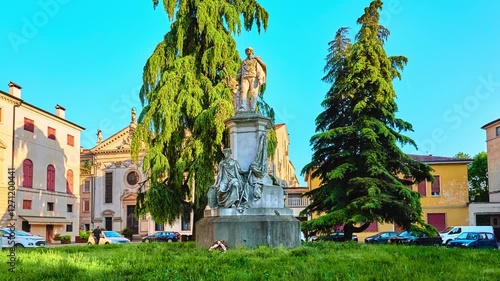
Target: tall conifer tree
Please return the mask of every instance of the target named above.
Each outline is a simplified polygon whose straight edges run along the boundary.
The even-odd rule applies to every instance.
[[[411,124],[395,117],[397,111],[396,94],[392,84],[393,78],[401,78],[400,72],[408,60],[404,56],[387,57],[383,44],[389,36],[389,30],[379,24],[379,12],[382,8],[382,1],[375,0],[365,9],[364,13],[356,22],[361,25],[354,44],[347,38],[348,28],[341,28],[329,45],[324,81],[332,84],[322,104],[324,110],[316,119],[316,133],[311,139],[313,154],[311,162],[304,167],[301,173],[312,172],[312,176],[321,179],[321,185],[307,194],[313,201],[303,213],[316,213],[322,216],[303,223],[303,229],[326,231],[343,224],[346,237],[350,237],[353,232],[362,232],[374,221],[386,223],[394,223],[406,229],[420,229],[430,233],[435,230],[423,221],[419,194],[406,187],[410,182],[404,178],[411,176],[414,183],[425,179],[432,180],[429,166],[414,160],[404,153],[397,144],[417,146],[414,141],[401,133],[412,129]]]
[[[189,215],[193,210],[195,222],[201,218],[207,202],[206,195],[209,186],[213,184],[215,167],[222,157],[221,144],[229,145],[224,120],[233,115],[232,95],[226,84],[227,79],[235,76],[240,63],[240,59],[233,36],[241,33],[242,27],[248,31],[255,25],[260,33],[261,28],[267,29],[268,13],[254,0],[162,0],[163,7],[172,23],[169,31],[157,46],[145,65],[143,75],[143,85],[140,92],[140,98],[143,105],[134,134],[132,144],[133,156],[137,161],[140,151],[146,150],[142,168],[148,175],[147,192],[138,194],[136,210],[138,214],[150,213],[155,221],[161,223],[172,223],[184,215]],[[159,0],[153,0],[154,8],[159,4]]]

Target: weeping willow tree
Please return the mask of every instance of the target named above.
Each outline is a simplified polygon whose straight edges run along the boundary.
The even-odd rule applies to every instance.
[[[140,152],[144,150],[143,169],[149,177],[146,190],[137,196],[136,215],[150,213],[155,222],[172,224],[180,218],[193,212],[195,222],[201,218],[207,202],[206,195],[208,189],[214,182],[214,172],[218,161],[222,158],[221,145],[228,145],[228,134],[223,121],[233,115],[232,94],[226,83],[230,78],[235,76],[241,62],[233,36],[240,34],[243,28],[248,31],[255,26],[260,34],[262,28],[266,31],[268,23],[268,12],[254,0],[163,0],[162,5],[172,23],[169,31],[158,45],[145,64],[140,98],[143,108],[139,116],[131,145],[133,158],[137,162]],[[153,0],[154,7],[159,6],[159,0]]]
[[[416,183],[426,179],[432,181],[431,168],[425,164],[414,160],[402,151],[398,144],[416,146],[415,142],[402,133],[412,130],[412,124],[394,116],[397,111],[396,94],[391,80],[402,77],[400,73],[407,61],[406,57],[400,56],[388,57],[384,49],[384,44],[389,35],[389,30],[379,24],[379,10],[383,8],[381,0],[375,0],[367,7],[357,22],[361,27],[353,43],[347,38],[348,28],[341,28],[329,45],[324,81],[332,84],[322,104],[325,110],[316,117],[316,134],[310,139],[314,150],[312,161],[303,168],[302,173],[312,172],[312,176],[320,179],[321,185],[306,194],[312,199],[312,203],[303,211],[307,214],[319,213],[321,216],[303,223],[302,229],[312,231],[318,230],[325,231],[343,224],[346,237],[350,237],[351,233],[364,231],[373,221],[396,224],[408,230],[412,229],[432,233],[435,229],[423,221],[419,194],[406,186],[412,182]]]

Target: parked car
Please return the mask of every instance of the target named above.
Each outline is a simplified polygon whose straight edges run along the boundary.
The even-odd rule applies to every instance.
[[[11,231],[11,229],[7,228],[0,228],[1,248],[8,248],[12,247],[25,248],[30,248],[45,247],[46,243],[45,239],[42,237],[34,235],[24,231],[18,230]],[[8,237],[14,237],[13,243],[9,241],[11,241]]]
[[[438,235],[433,237],[429,237],[427,234],[415,232],[413,231],[404,231],[396,236],[389,238],[388,243],[392,244],[396,244],[419,245],[432,245],[437,246],[441,245],[442,241],[442,237]]]
[[[493,227],[491,226],[451,226],[440,232],[440,235],[444,245],[456,238],[462,233],[467,232],[482,232],[493,233]]]
[[[113,231],[102,231],[101,236],[99,241],[99,245],[108,244],[117,244],[130,243],[130,240],[126,238],[117,232]],[[95,240],[93,236],[94,235],[90,235],[88,239],[88,240],[87,244],[91,245],[95,245]]]
[[[475,248],[487,248],[498,249],[498,245],[495,237],[493,233],[483,232],[464,232],[455,239],[448,242],[447,247]]]
[[[155,234],[148,235],[142,238],[142,242],[154,242],[152,241],[161,242],[178,242],[180,239],[180,233],[176,232],[161,231],[154,233]]]
[[[389,231],[385,232],[381,232],[371,236],[365,238],[365,243],[382,244],[386,244],[390,238],[391,238],[398,235],[401,232],[392,231]]]
[[[331,234],[317,237],[316,239],[313,239],[313,241],[331,241],[342,242],[347,241],[343,232],[332,232]],[[358,238],[357,235],[353,234],[352,235],[351,240],[357,242],[358,242]]]

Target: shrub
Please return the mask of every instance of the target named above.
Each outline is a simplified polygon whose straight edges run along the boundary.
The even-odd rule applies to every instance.
[[[60,241],[61,239],[61,234],[58,233],[54,235],[53,239],[56,241]]]
[[[62,235],[60,238],[61,244],[70,244],[71,242],[71,236],[69,235]]]
[[[84,231],[86,230],[81,230],[80,229],[79,234],[80,239],[87,240],[88,240],[89,236],[91,235],[91,231],[90,230]]]
[[[122,230],[121,234],[130,240],[132,240],[133,236],[133,232],[131,228],[127,227],[126,227]]]

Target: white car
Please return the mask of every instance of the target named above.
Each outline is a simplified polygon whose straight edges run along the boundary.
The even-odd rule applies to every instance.
[[[24,248],[30,248],[45,247],[46,243],[45,239],[39,236],[33,235],[27,232],[16,230],[15,229],[13,233],[9,228],[0,228],[1,244],[3,248],[15,247]],[[14,237],[13,243],[10,237]]]
[[[117,232],[113,231],[102,231],[101,236],[99,241],[99,245],[108,244],[117,244],[130,243],[130,240],[124,237]],[[89,237],[88,242],[89,245],[94,245],[95,243],[92,233]]]

